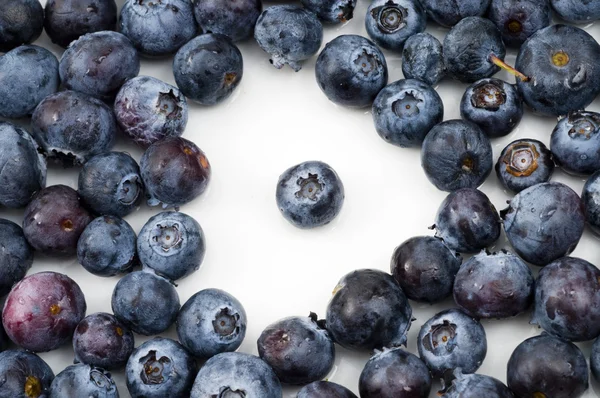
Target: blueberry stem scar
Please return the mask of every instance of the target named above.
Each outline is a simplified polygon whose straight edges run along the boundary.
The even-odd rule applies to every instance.
[[[524,82],[527,82],[531,80],[531,79],[520,72],[513,67],[509,65],[499,58],[492,54],[491,56],[490,54],[490,61],[497,66],[513,75],[519,79]]]

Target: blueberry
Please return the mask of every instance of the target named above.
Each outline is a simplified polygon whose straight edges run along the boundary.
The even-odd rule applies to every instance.
[[[297,394],[296,398],[357,398],[357,396],[349,390],[343,386],[329,381],[316,381],[303,387]]]
[[[487,341],[484,328],[479,322],[457,309],[451,309],[440,312],[430,319],[421,327],[418,337],[417,346],[420,357],[430,369],[434,377],[441,377],[445,372],[457,369],[461,369],[463,373],[474,373],[481,365],[487,353]]]
[[[449,0],[421,0],[425,8],[430,19],[445,27],[450,27],[455,25],[467,17],[479,16],[483,16],[486,12],[491,0],[465,0],[461,1]]]
[[[191,0],[164,0],[158,1],[126,0],[121,10],[120,17],[120,32],[129,38],[137,50],[142,54],[148,56],[163,56],[174,54],[179,48],[197,35],[198,29],[193,13],[193,5]]]
[[[553,173],[555,166],[550,150],[541,142],[533,139],[520,139],[512,142],[505,147],[499,157],[495,167],[497,177],[503,186],[516,193],[537,184],[549,181]]]
[[[180,306],[179,297],[175,288],[169,281],[148,271],[137,271],[129,274],[120,279],[113,291],[111,303],[112,309],[117,319],[136,333],[149,336],[161,333],[168,329],[175,322]]]
[[[96,0],[92,1],[70,0],[47,0],[45,8],[45,13],[44,26],[46,31],[52,42],[64,48],[84,34],[101,31],[116,30],[117,20],[117,5],[115,0]]]
[[[408,239],[395,249],[391,261],[391,273],[409,299],[419,302],[436,303],[451,295],[455,276],[459,269],[462,261],[461,257],[447,248],[441,240],[432,237],[421,236]]]
[[[110,150],[113,145],[118,130],[116,120],[111,108],[98,99],[73,91],[62,91],[47,97],[35,108],[31,123],[33,136],[37,139],[47,157],[61,162],[65,167],[83,164],[93,156]]]
[[[211,174],[211,167],[204,153],[192,142],[180,137],[169,137],[158,141],[147,148],[140,161],[141,176],[145,187],[149,206],[155,206],[162,204],[163,208],[180,206],[191,201],[204,192],[209,182]]]
[[[78,185],[78,191],[87,207],[99,214],[123,217],[137,209],[144,196],[144,189],[138,164],[130,155],[124,152],[107,152],[95,156],[85,163],[79,174]]]
[[[590,357],[590,366],[592,375],[596,381],[600,380],[600,338],[597,338],[594,342],[592,346]]]
[[[431,86],[418,80],[407,79],[409,80],[399,80],[387,86],[380,91],[373,104],[372,113],[377,133],[387,142],[402,147],[420,146],[425,137],[434,126],[443,121],[444,108],[442,100],[438,94]]]
[[[271,367],[281,382],[288,384],[304,385],[325,378],[332,368],[335,360],[335,349],[334,344],[322,321],[317,320],[317,314],[311,313],[309,317],[288,317],[271,324],[264,329],[258,339],[257,343],[259,356]]]
[[[227,99],[237,88],[243,77],[243,60],[242,55],[237,46],[226,36],[219,34],[204,34],[193,39],[179,49],[174,59],[173,70],[176,83],[183,94],[192,100],[203,105],[214,105]]]
[[[38,151],[38,143],[24,130],[7,122],[0,122],[0,182],[0,205],[11,208],[20,208],[27,205],[35,194],[46,185],[46,163],[43,157]]]
[[[8,220],[0,218],[0,242],[2,242],[2,249],[0,253],[0,297],[6,296],[9,292],[13,285],[24,278],[27,272],[31,268],[33,261],[33,250],[25,238],[22,228],[18,225]]]
[[[54,378],[54,374],[46,362],[37,355],[24,350],[8,350],[0,353],[0,377],[2,390],[0,393],[3,398],[29,398],[33,397],[48,398],[48,394],[51,383]]]
[[[600,4],[594,1],[557,0],[550,0],[551,5],[556,14],[564,20],[573,23],[588,23],[600,19]]]
[[[518,256],[506,251],[491,254],[482,252],[472,257],[462,265],[456,276],[453,293],[456,304],[467,314],[477,318],[506,318],[515,316],[527,310],[533,301],[534,293],[534,279],[530,269]]]
[[[28,350],[36,352],[44,352],[53,350],[69,342],[79,322],[84,318],[87,307],[85,298],[78,284],[66,275],[54,272],[40,272],[26,277],[14,286],[6,299],[2,315],[2,320],[6,333],[13,342]]]
[[[459,120],[447,120],[433,127],[423,141],[421,153],[421,164],[427,177],[439,190],[451,192],[463,188],[475,188],[481,185],[491,172],[493,165],[493,157],[491,144],[489,139],[478,126],[470,122]]]
[[[419,33],[412,36],[405,42],[402,54],[402,70],[403,74],[406,79],[418,79],[432,86],[438,84],[446,74],[446,68],[443,56],[443,50],[442,45],[437,38],[428,33]]]
[[[325,23],[329,23],[333,24],[346,22],[352,19],[357,2],[357,0],[300,0],[304,8],[316,14],[319,19]]]
[[[600,91],[600,64],[594,61],[600,58],[600,46],[592,36],[577,27],[558,24],[539,30],[528,39],[521,47],[516,60],[515,68],[527,77],[526,81],[518,79],[517,86],[526,104],[535,112],[542,115],[555,116],[565,115],[572,111],[581,110],[590,104]]]
[[[172,281],[188,276],[199,269],[205,254],[205,240],[203,231],[199,223],[193,218],[185,213],[168,211],[159,213],[148,220],[141,230],[137,242],[137,250],[140,261],[146,267],[150,268],[158,274]]]
[[[548,0],[492,0],[488,12],[488,17],[496,26],[500,32],[504,43],[508,46],[515,47],[519,47],[532,35],[539,30],[549,26],[551,22],[551,10]]]
[[[541,266],[545,265],[572,252],[577,245],[583,233],[585,222],[585,216],[582,202],[579,197],[572,189],[565,185],[557,182],[550,182],[535,185],[522,191],[511,200],[508,208],[502,211],[501,215],[504,221],[504,228],[507,238],[518,255],[528,262]]]
[[[513,394],[509,388],[497,379],[489,376],[477,374],[459,374],[441,395],[442,398],[480,398],[484,397],[493,398],[514,398]]]
[[[513,352],[507,364],[507,385],[517,397],[531,397],[574,398],[581,397],[588,388],[588,370],[586,360],[580,349],[574,344],[546,334],[532,337],[519,344]]]
[[[0,57],[0,117],[11,118],[21,118],[31,115],[37,105],[47,96],[56,92],[59,87],[58,60],[53,54],[44,48],[33,45],[25,45],[8,52]],[[12,0],[8,2],[17,2]]]
[[[76,191],[64,185],[55,185],[43,189],[36,194],[25,210],[23,224],[24,235],[31,246],[39,252],[50,255],[61,255],[70,256],[76,253],[78,240],[85,227],[94,219],[82,205]]]
[[[234,41],[240,41],[251,37],[253,33],[256,22],[262,10],[262,0],[237,0],[226,2],[219,0],[203,0],[194,2],[194,13],[197,23],[207,32],[221,34],[229,36]]]
[[[127,272],[133,267],[136,253],[136,234],[130,225],[123,219],[113,216],[101,216],[90,222],[83,231],[78,241],[77,248],[77,255],[79,263],[88,271],[95,275],[100,276],[108,277]]]
[[[90,367],[89,365],[79,364],[69,366],[57,375],[52,382],[49,393],[49,398],[80,397],[119,398],[119,394],[115,383],[112,378],[111,374],[99,368]]]
[[[122,86],[115,100],[114,111],[119,126],[123,132],[141,146],[147,146],[163,138],[173,136],[182,136],[188,120],[188,106],[185,98],[178,88],[150,76],[140,76],[129,80]]]
[[[337,104],[350,107],[363,108],[372,105],[377,95],[386,85],[388,81],[388,74],[387,63],[383,54],[370,40],[358,35],[340,35],[327,44],[318,57],[315,68],[317,83],[329,100]]]
[[[595,233],[600,233],[600,171],[599,171],[590,176],[584,185],[581,199],[584,207],[586,221]]]
[[[194,382],[190,398],[230,397],[235,398],[241,397],[282,398],[282,389],[280,383],[272,369],[258,357],[242,353],[221,353],[208,360],[200,370]]]
[[[72,42],[61,58],[59,66],[60,77],[63,85],[66,89],[81,92],[105,100],[112,100],[126,80],[137,76],[140,69],[140,61],[137,51],[129,39],[121,33],[109,31],[102,31],[84,35]]]
[[[481,79],[490,77],[501,70],[493,60],[503,60],[506,53],[505,47],[500,33],[494,24],[487,19],[479,17],[467,17],[459,22],[449,31],[444,40],[443,47],[444,60],[449,76],[464,83],[472,83]]]
[[[376,352],[369,360],[362,371],[359,381],[359,390],[361,398],[380,398],[384,397],[405,398],[428,398],[432,383],[430,372],[426,365],[418,357],[399,348],[393,349],[385,349],[381,352]]]
[[[237,350],[245,337],[247,326],[247,316],[242,304],[230,294],[222,290],[216,289],[204,289],[195,294],[181,307],[177,319],[177,334],[180,342],[196,357],[207,359],[219,353]]]
[[[127,362],[126,375],[127,389],[133,398],[185,397],[189,395],[196,373],[196,365],[192,356],[176,341],[160,337],[155,337],[136,348]]]
[[[317,161],[310,161],[299,164],[288,169],[279,177],[276,192],[276,202],[284,218],[298,228],[312,228],[325,225],[332,221],[340,212],[345,198],[344,187],[338,175],[328,164]]]
[[[75,361],[94,366],[110,370],[124,367],[134,348],[134,337],[132,332],[112,315],[107,313],[100,312],[89,315],[80,322],[74,332],[73,339],[73,347],[75,354]]]
[[[321,23],[313,13],[295,5],[276,5],[268,8],[261,13],[255,27],[254,37],[258,44],[270,57],[270,63],[279,70],[287,64],[295,71],[299,71],[302,67],[302,62],[314,56],[320,48],[323,38],[323,28]]]
[[[478,125],[487,136],[491,138],[503,137],[513,131],[516,126],[520,123],[523,115],[523,102],[515,86],[498,79],[492,78],[488,78],[477,81],[467,88],[461,100],[460,107],[461,117]]]
[[[371,350],[377,348],[400,346],[406,343],[406,334],[412,322],[412,309],[404,293],[392,276],[379,270],[369,269],[362,269],[346,274],[338,283],[328,304],[326,317],[327,329],[335,342],[348,349],[363,350]]]
[[[558,122],[552,133],[550,141],[550,148],[556,165],[560,167],[568,173],[579,175],[589,175],[600,169],[600,159],[597,157],[600,152],[600,114],[595,112],[576,111],[569,114]]]
[[[44,10],[38,0],[5,0],[0,3],[0,52],[7,52],[23,44],[27,44],[36,40],[42,33],[44,21]]]
[[[427,17],[424,9],[419,0],[373,0],[367,11],[365,22],[367,33],[376,44],[384,48],[395,51],[402,51],[405,42],[410,37],[425,30]]]

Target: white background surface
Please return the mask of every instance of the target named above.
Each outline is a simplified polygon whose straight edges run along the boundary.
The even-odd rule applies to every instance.
[[[222,288],[236,296],[245,307],[249,320],[248,332],[240,351],[257,354],[256,341],[265,326],[283,317],[316,312],[323,317],[333,288],[344,274],[358,268],[377,268],[388,272],[390,257],[395,247],[412,236],[433,234],[426,228],[433,223],[437,208],[446,194],[435,189],[427,180],[420,166],[420,150],[397,148],[386,143],[376,134],[369,109],[352,110],[333,105],[321,92],[315,81],[314,68],[316,57],[305,63],[303,70],[297,73],[288,68],[276,70],[253,40],[238,44],[244,56],[244,75],[238,90],[223,104],[211,108],[190,104],[189,120],[184,137],[193,141],[205,152],[212,166],[212,179],[206,193],[180,210],[198,219],[207,237],[207,253],[201,269],[179,283],[177,290],[182,304],[197,291],[210,287]],[[288,167],[306,160],[323,160],[335,168],[345,185],[346,199],[341,214],[329,226],[309,231],[296,229],[279,215],[274,196],[278,176]],[[488,354],[479,372],[506,381],[506,364],[514,348],[523,340],[539,333],[539,329],[528,324],[530,313],[512,319],[500,321],[484,321],[488,342]],[[118,278],[100,278],[88,273],[73,259],[52,259],[37,255],[30,273],[50,270],[65,273],[79,283],[86,296],[89,314],[100,311],[111,312],[110,297]],[[518,128],[508,136],[492,141],[495,159],[508,143],[517,138],[536,138],[547,144],[556,119],[536,117],[527,112]],[[343,384],[358,394],[358,377],[370,353],[356,353],[337,347],[337,359],[328,380]],[[454,306],[450,299],[435,306],[412,303],[415,317],[408,339],[408,350],[416,354],[416,336],[421,325],[437,312]],[[445,104],[445,120],[459,118],[459,102],[466,85],[444,79],[437,88]],[[369,1],[359,0],[354,19],[342,26],[326,26],[323,46],[339,34],[366,34],[363,21]],[[161,60],[143,60],[140,74],[154,76],[173,85],[172,58]],[[573,254],[600,265],[599,239],[587,228],[580,244]],[[500,211],[512,195],[502,189],[493,172],[482,188]],[[57,373],[73,362],[73,349],[69,346],[41,355]],[[47,185],[62,183],[77,189],[77,169],[65,170],[51,165]],[[138,232],[149,217],[160,210],[145,206],[125,218]],[[386,51],[391,82],[402,78],[401,56]],[[557,170],[552,180],[566,183],[580,193],[584,180],[568,176]],[[139,162],[142,151],[121,139],[116,149],[129,151]],[[50,48],[59,58],[63,50],[52,44],[45,34],[35,44]],[[21,224],[23,212],[2,210],[2,216]],[[128,397],[122,372],[114,372],[121,396]],[[446,30],[429,25],[427,30],[442,40]],[[585,397],[597,397],[598,385],[592,382]],[[584,26],[596,39],[600,39],[600,27]],[[298,388],[284,388],[284,397],[294,397]],[[509,247],[503,236],[493,249]],[[579,344],[588,358],[590,342]],[[174,326],[162,335],[177,338]],[[136,347],[149,338],[136,335]],[[596,101],[589,109],[600,111],[600,102]],[[510,51],[507,60],[512,63],[517,53]],[[507,74],[499,73],[498,77],[514,82]],[[435,383],[432,390],[432,398],[440,385]]]

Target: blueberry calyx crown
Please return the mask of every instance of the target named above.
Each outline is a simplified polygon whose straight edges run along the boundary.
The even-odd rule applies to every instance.
[[[473,91],[473,95],[471,99],[471,104],[477,108],[482,108],[491,111],[497,111],[506,101],[506,93],[504,89],[494,82],[485,82],[475,87]]]
[[[344,2],[336,8],[339,10],[338,16],[338,20],[343,23],[347,22],[353,18],[354,7],[352,1],[344,1]]]
[[[556,52],[552,55],[552,64],[558,67],[563,67],[567,65],[569,63],[570,59],[569,55],[564,51],[561,50]]]
[[[183,241],[183,233],[179,229],[179,223],[172,223],[174,224],[167,225],[157,224],[155,231],[151,239],[159,245],[163,252],[167,253],[173,248],[177,248],[181,246]]]
[[[365,49],[363,49],[361,53],[358,55],[354,61],[355,65],[359,66],[360,73],[361,71],[365,78],[366,77],[377,74],[379,70],[380,61],[376,55],[372,54]]]
[[[226,387],[221,389],[218,396],[214,395],[210,396],[212,397],[217,398],[245,398],[246,396],[246,392],[242,390],[233,390],[232,391],[230,387]]]
[[[568,133],[570,138],[582,140],[588,140],[594,135],[598,132],[599,127],[600,123],[600,116],[593,114],[582,114],[577,112],[569,115],[569,122],[572,126]]]
[[[327,330],[326,329],[326,320],[324,319],[318,319],[318,315],[316,313],[312,312],[310,312],[309,317],[313,323],[315,323],[319,329]]]
[[[467,154],[462,158],[461,163],[461,168],[464,172],[468,172],[468,173],[472,172],[475,167],[475,159],[469,154]]]
[[[143,364],[143,368],[140,374],[141,380],[146,384],[156,385],[163,383],[165,378],[164,375],[168,376],[170,374],[171,362],[170,358],[164,356],[157,359],[155,350],[150,350],[146,356],[141,358],[139,362]]]
[[[238,323],[240,317],[238,313],[230,313],[229,308],[222,308],[217,314],[212,322],[213,326],[215,332],[221,336],[228,336],[234,334],[238,334],[240,329]]]
[[[516,177],[527,177],[537,170],[539,154],[534,145],[529,143],[517,143],[510,146],[503,157],[502,161],[506,166],[506,171],[510,174]]]
[[[437,355],[438,348],[444,347],[446,352],[452,352],[457,344],[455,342],[457,325],[449,322],[448,320],[444,320],[442,324],[437,324],[432,326],[427,334],[423,338],[423,347],[427,350]]]
[[[114,384],[109,377],[111,377],[110,373],[106,372],[101,369],[93,368],[90,372],[90,380],[98,387],[108,391],[114,390]]]
[[[313,201],[317,201],[319,194],[323,191],[324,184],[320,182],[318,174],[313,174],[309,173],[307,178],[300,177],[296,183],[300,186],[300,190],[295,193],[296,198],[305,198]]]
[[[158,113],[162,113],[166,115],[167,119],[180,119],[182,116],[182,107],[178,105],[179,100],[178,96],[171,90],[167,93],[163,92],[159,93],[157,104],[156,106]]]
[[[27,398],[38,398],[41,394],[42,390],[42,386],[40,381],[37,377],[29,375],[31,376],[27,376],[24,387],[24,393]]]
[[[514,19],[509,19],[505,24],[507,31],[513,34],[518,34],[522,32],[523,28],[522,23]]]
[[[141,183],[140,178],[136,175],[131,175],[123,178],[119,184],[118,189],[118,201],[122,204],[127,205],[131,205],[136,202],[140,194],[141,190]]]
[[[419,103],[422,103],[423,101],[417,97],[413,91],[408,91],[410,92],[405,92],[403,96],[397,100],[392,104],[392,108],[394,112],[397,116],[401,118],[410,117],[417,115],[420,113]]]
[[[390,0],[384,5],[379,7],[375,7],[371,12],[373,18],[377,19],[377,25],[380,30],[385,33],[394,33],[404,28],[407,24],[405,20],[408,15],[408,10],[402,7]]]

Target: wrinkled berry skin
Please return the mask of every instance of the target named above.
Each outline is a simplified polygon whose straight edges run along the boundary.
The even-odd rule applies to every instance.
[[[137,271],[129,274],[120,279],[113,292],[111,303],[112,309],[117,319],[136,333],[148,336],[162,333],[175,322],[180,306],[179,297],[175,288],[169,281],[148,271]]]
[[[369,39],[356,35],[340,35],[327,44],[318,56],[315,68],[317,83],[329,100],[337,104],[349,107],[360,108],[371,106],[377,95],[386,85],[388,81],[388,74],[387,63],[383,54]]]
[[[159,213],[148,220],[141,230],[137,242],[137,250],[140,261],[146,267],[150,268],[160,275],[172,281],[183,278],[198,270],[204,258],[206,245],[203,231],[199,223],[193,218],[185,213],[168,211]]]
[[[583,204],[579,197],[572,189],[565,185],[557,182],[550,182],[535,185],[522,191],[511,200],[508,208],[502,211],[501,215],[504,221],[504,228],[507,238],[518,255],[526,261],[536,265],[543,266],[559,258],[567,255],[575,249],[583,233],[585,222],[585,217]]]
[[[208,360],[200,370],[194,382],[190,398],[209,398],[221,395],[222,397],[233,396],[271,398],[282,398],[282,392],[281,384],[272,369],[258,357],[243,353],[221,353]]]
[[[421,0],[424,6],[430,19],[445,27],[452,27],[467,17],[482,16],[486,13],[491,0],[470,0],[457,2],[453,0]]]
[[[47,0],[45,8],[45,13],[44,26],[47,33],[53,43],[65,48],[73,41],[85,34],[102,31],[116,30],[117,20],[117,5],[115,0],[90,0],[86,1],[78,0]]]
[[[13,342],[28,350],[36,352],[46,352],[57,348],[70,341],[74,331],[78,324],[84,317],[87,308],[85,298],[78,284],[66,275],[54,272],[40,272],[26,277],[14,286],[6,299],[2,315],[3,325],[7,334]]]
[[[267,326],[260,335],[257,342],[259,356],[271,367],[281,382],[288,384],[303,385],[325,378],[332,368],[335,360],[335,349],[334,344],[323,324],[317,320],[317,316],[313,313],[310,317],[291,317],[282,319]]]
[[[369,350],[402,345],[406,343],[406,334],[412,322],[412,309],[404,293],[392,276],[379,270],[368,269],[354,271],[346,275],[338,282],[328,306],[326,315],[327,329],[335,342],[348,349],[361,350]]]
[[[550,149],[556,164],[568,173],[578,175],[590,175],[600,169],[600,160],[598,156],[600,152],[600,114],[595,112],[577,111],[560,120],[559,120],[551,135],[550,144]]]
[[[561,116],[573,111],[584,109],[590,104],[600,91],[600,65],[596,61],[600,56],[600,46],[593,37],[581,29],[574,26],[557,24],[537,31],[521,47],[516,59],[515,68],[530,79],[524,82],[517,78],[517,87],[522,96],[525,103],[536,113],[547,116]]]
[[[75,354],[75,362],[83,363],[94,367],[98,367],[109,370],[123,368],[134,349],[134,337],[132,332],[125,326],[113,315],[101,312],[88,315],[78,324],[73,336],[73,347]]]
[[[406,79],[418,79],[432,86],[437,85],[446,74],[446,67],[444,62],[442,45],[438,39],[428,33],[419,33],[412,36],[406,40],[402,53],[402,68],[403,74]]]
[[[115,117],[110,107],[98,99],[73,91],[62,91],[47,97],[37,106],[32,116],[32,134],[40,144],[46,157],[59,161],[66,167],[76,165],[82,165],[94,156],[110,150],[114,144],[118,129]]]
[[[488,12],[488,17],[495,25],[500,32],[504,43],[508,46],[518,48],[531,36],[537,31],[550,25],[552,16],[550,6],[548,0],[492,0]]]
[[[300,7],[293,5],[275,5],[264,10],[258,18],[255,28],[254,37],[258,44],[270,57],[271,64],[279,70],[287,64],[297,72],[302,68],[302,62],[312,57],[318,52],[323,40],[323,27],[316,15]]]
[[[185,98],[178,88],[152,77],[146,76],[140,76],[129,80],[122,86],[115,100],[114,111],[119,126],[123,132],[138,144],[145,147],[163,138],[173,136],[181,136],[187,124],[188,118],[188,106]]]
[[[125,81],[138,75],[140,68],[140,61],[137,51],[129,39],[121,33],[109,31],[104,31],[87,34],[82,36],[71,44],[64,53],[60,61],[59,68],[60,77],[63,85],[66,89],[80,92],[107,101],[113,99]]]
[[[49,398],[80,397],[119,398],[119,394],[115,383],[110,374],[103,369],[91,367],[84,364],[76,364],[67,367],[55,377],[51,384]]]
[[[44,10],[38,0],[7,0],[0,3],[0,52],[7,52],[21,45],[30,43],[36,40],[42,33],[44,21]]]
[[[593,339],[600,335],[600,270],[590,263],[582,259],[571,257],[563,257],[543,267],[536,281],[535,294],[535,305],[532,323],[536,323],[549,333],[570,341],[585,341]]]
[[[38,151],[38,143],[24,130],[7,122],[0,122],[0,205],[11,208],[20,208],[26,206],[31,200],[33,196],[46,185],[46,161]]]
[[[130,225],[124,220],[118,217],[112,216],[102,216],[95,219],[89,223],[82,233],[78,241],[77,250],[77,255],[79,263],[88,271],[95,275],[99,276],[108,277],[127,272],[133,267],[136,254],[136,234]]]
[[[584,185],[582,195],[581,197],[585,212],[585,220],[595,233],[600,234],[600,171],[599,171],[590,176]]]
[[[368,8],[365,20],[365,26],[368,34],[373,41],[378,45],[384,48],[394,51],[402,51],[405,42],[410,37],[425,30],[427,17],[424,9],[419,0],[374,0]]]
[[[517,397],[535,397],[536,395],[557,398],[577,398],[582,396],[588,387],[588,370],[586,360],[580,349],[574,344],[544,333],[530,338],[521,343],[513,352],[507,364],[507,384]]]
[[[534,278],[528,266],[518,256],[505,251],[490,254],[482,252],[472,257],[462,265],[456,276],[453,292],[454,299],[459,308],[469,315],[478,318],[506,318],[515,316],[527,310],[533,301],[534,293]]]
[[[54,378],[54,374],[48,364],[36,354],[22,350],[8,350],[0,353],[0,386],[2,390],[0,394],[4,398],[29,398],[33,397],[48,398],[49,388]]]
[[[177,319],[177,332],[178,338],[182,345],[187,348],[190,353],[199,358],[206,359],[223,352],[236,351],[242,343],[246,333],[247,325],[247,316],[242,304],[230,294],[222,290],[216,289],[204,289],[195,294],[181,307]]]
[[[497,379],[489,376],[478,374],[460,374],[457,378],[453,380],[451,385],[447,389],[441,396],[443,398],[480,398],[484,397],[493,398],[514,398],[513,394],[509,388]]]
[[[328,381],[316,381],[303,387],[298,393],[296,398],[358,398],[357,396],[345,387],[341,385]]]
[[[54,93],[58,90],[60,83],[58,71],[58,60],[49,50],[33,45],[24,45],[16,48],[0,57],[0,117],[9,118],[21,118],[31,115],[37,105],[47,96]]]
[[[384,397],[407,398],[428,398],[432,383],[430,372],[424,362],[416,356],[399,348],[385,349],[381,352],[376,352],[369,360],[366,364],[360,376],[359,383],[359,390],[361,398],[377,398]]]
[[[505,147],[501,153],[495,166],[496,175],[501,184],[512,192],[517,193],[534,185],[541,183],[548,182],[553,174],[555,166],[550,150],[541,142],[533,139],[520,139],[512,142]]]
[[[421,152],[421,164],[429,181],[440,190],[449,192],[464,188],[476,188],[482,184],[491,172],[493,165],[493,157],[491,144],[489,139],[478,126],[470,122],[459,120],[447,120],[433,127],[423,141]]]
[[[138,208],[144,196],[144,189],[138,164],[130,155],[124,152],[106,152],[93,157],[83,165],[78,178],[78,191],[86,206],[99,215],[111,215],[119,217],[123,217],[131,213]]]
[[[308,161],[292,167],[286,170],[279,178],[276,191],[276,199],[277,205],[284,218],[296,227],[305,229],[318,227],[328,224],[338,215],[342,208],[345,196],[344,186],[334,169],[324,162],[316,161]]]
[[[387,86],[379,92],[372,106],[372,114],[377,133],[387,142],[400,147],[413,147],[420,146],[431,129],[443,120],[444,108],[442,100],[436,91],[430,86],[418,80],[410,79],[406,80],[399,80]]]
[[[332,24],[343,23],[352,19],[357,2],[357,0],[301,0],[303,7],[309,11],[313,12],[322,22]]]
[[[498,79],[492,78],[488,78],[477,81],[467,88],[461,100],[460,107],[461,117],[478,125],[487,136],[491,138],[503,137],[513,131],[516,126],[520,123],[523,115],[523,102],[515,86]]]
[[[460,368],[463,373],[474,373],[481,365],[487,353],[487,341],[484,328],[478,321],[470,317],[460,310],[456,309],[450,309],[438,313],[424,324],[420,330],[417,343],[419,354],[422,360],[426,363],[434,377],[441,377],[446,371]]]
[[[592,375],[596,381],[600,380],[600,340],[598,337],[594,342],[591,349],[590,360],[590,366]]]
[[[462,261],[461,257],[454,253],[439,239],[423,236],[408,239],[395,249],[391,261],[391,273],[409,299],[419,302],[433,303],[438,302],[451,295],[455,276],[459,269]]]
[[[176,83],[182,93],[193,101],[205,105],[214,105],[222,102],[232,94],[241,82],[243,75],[243,60],[242,55],[237,46],[226,36],[219,34],[204,34],[193,39],[179,49],[174,59],[173,70]]]
[[[35,250],[48,255],[69,256],[76,254],[78,239],[85,228],[93,219],[89,212],[84,208],[76,191],[64,185],[55,185],[43,189],[35,196],[25,209],[23,224],[24,235],[29,243]]]
[[[194,2],[194,13],[196,20],[202,29],[206,32],[221,34],[228,36],[235,42],[250,38],[252,36],[256,22],[262,10],[262,0],[238,0],[226,2],[219,0],[203,0]]]
[[[600,19],[600,4],[594,1],[555,0],[550,0],[550,4],[557,15],[565,21],[573,23],[588,23]]]
[[[22,228],[11,221],[4,219],[0,219],[0,242],[2,242],[2,249],[0,252],[0,297],[6,296],[9,292],[14,284],[23,279],[32,265],[34,256],[33,250],[26,240]]]
[[[128,360],[126,368],[126,375],[127,389],[133,398],[185,397],[189,395],[196,373],[196,364],[192,356],[176,341],[160,337],[155,337],[136,348]]]
[[[145,187],[149,206],[155,206],[162,204],[163,208],[180,206],[193,200],[204,192],[209,182],[211,174],[211,167],[204,153],[192,142],[180,137],[168,137],[149,146],[142,156],[140,163],[141,176]]]

